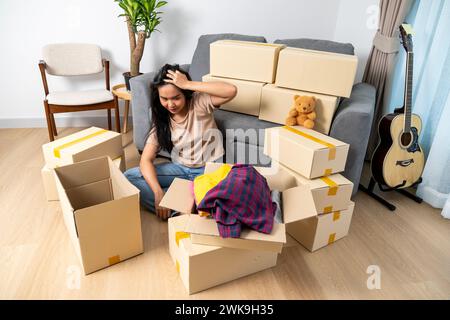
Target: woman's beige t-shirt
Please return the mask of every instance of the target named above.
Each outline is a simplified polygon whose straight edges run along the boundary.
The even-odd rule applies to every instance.
[[[212,102],[210,94],[194,92],[189,104],[189,110],[184,119],[178,122],[170,119],[172,141],[174,146],[171,155],[173,161],[189,167],[199,167],[204,166],[206,162],[213,161],[224,155],[222,133],[218,129],[213,114],[215,107]],[[152,130],[146,142],[154,145],[159,146],[155,128]]]

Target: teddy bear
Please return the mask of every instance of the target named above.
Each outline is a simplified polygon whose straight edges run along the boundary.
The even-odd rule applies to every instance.
[[[315,110],[316,104],[316,100],[314,96],[304,96],[294,95],[294,104],[290,111],[289,110],[289,115],[286,119],[286,125],[291,126],[300,125],[306,127],[304,128],[312,129],[315,124],[314,120],[316,119],[316,114]]]

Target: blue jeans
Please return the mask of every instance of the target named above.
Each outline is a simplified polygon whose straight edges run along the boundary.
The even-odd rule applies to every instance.
[[[177,163],[170,162],[155,165],[158,181],[162,189],[166,191],[174,179],[177,177],[193,181],[195,177],[204,173],[204,167],[194,168],[187,167]],[[145,180],[141,172],[139,167],[135,167],[126,171],[124,174],[129,181],[140,190],[140,202],[143,207],[149,211],[155,213],[155,200],[154,193]]]

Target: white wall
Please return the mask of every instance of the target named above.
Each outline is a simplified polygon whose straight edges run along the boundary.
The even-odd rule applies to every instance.
[[[353,43],[361,60],[356,80],[360,80],[375,30],[367,27],[367,21],[374,14],[366,11],[376,0],[234,0],[168,0],[169,4],[164,9],[163,21],[160,27],[161,33],[156,33],[147,41],[141,68],[142,73],[154,70],[165,63],[190,63],[198,38],[201,34],[231,32],[252,35],[263,35],[270,42],[278,39],[303,37],[333,40]],[[1,0],[0,5],[0,35],[2,42],[0,68],[3,72],[0,82],[2,105],[0,109],[0,127],[17,127],[46,126],[42,102],[43,90],[37,63],[41,56],[41,49],[44,44],[62,42],[81,42],[96,43],[101,46],[105,57],[111,60],[111,85],[123,83],[122,72],[128,71],[129,55],[127,31],[123,18],[117,18],[122,11],[113,0],[43,0],[39,1],[19,0]],[[103,86],[103,77],[99,75],[92,78],[73,78],[69,80],[49,77],[50,90],[82,89]],[[94,111],[57,116],[57,125],[88,125],[91,115],[103,121],[105,112]]]

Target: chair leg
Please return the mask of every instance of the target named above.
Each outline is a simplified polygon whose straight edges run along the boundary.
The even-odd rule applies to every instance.
[[[111,118],[111,109],[107,109],[108,123],[108,130],[112,130],[112,126],[111,121],[112,123]]]
[[[58,135],[55,121],[54,114],[52,113],[50,113],[50,117],[52,124],[53,135],[56,136]]]
[[[116,130],[119,134],[121,132],[120,123],[119,105],[117,96],[114,96],[114,100],[115,114],[115,120]]]
[[[50,109],[47,101],[45,99],[44,103],[44,107],[46,115],[47,124],[48,128],[49,139],[50,141],[54,141],[54,137],[53,133],[52,122],[50,116]]]

